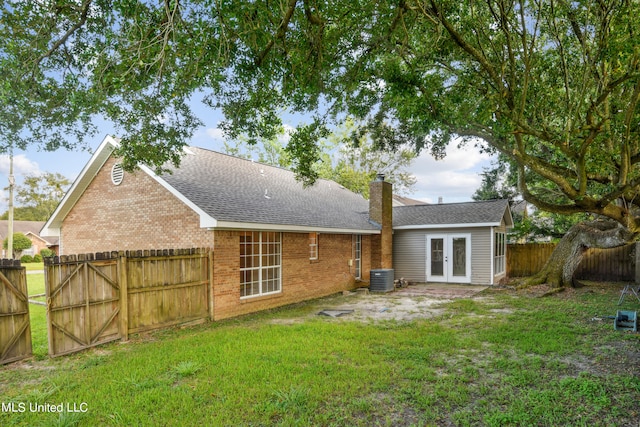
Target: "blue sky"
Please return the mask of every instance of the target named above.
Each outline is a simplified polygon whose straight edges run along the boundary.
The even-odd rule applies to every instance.
[[[454,142],[449,148],[445,159],[437,161],[427,153],[423,153],[414,162],[410,170],[417,177],[417,183],[414,187],[414,192],[408,196],[425,202],[436,203],[441,196],[445,203],[469,201],[480,184],[482,168],[490,166],[492,157],[487,154],[481,154],[473,147],[458,148]],[[25,175],[45,172],[60,173],[73,181],[91,157],[92,153],[100,144],[105,136],[114,132],[110,126],[105,125],[96,136],[87,142],[87,149],[72,151],[60,150],[53,152],[39,151],[34,147],[26,151],[15,151],[14,156],[14,174],[19,184]],[[190,145],[224,152],[222,132],[216,127],[223,118],[220,114],[211,110],[201,112],[201,118],[205,125],[196,131]],[[0,156],[0,189],[8,186],[9,156]],[[0,205],[3,212],[6,208],[7,191],[4,191]]]

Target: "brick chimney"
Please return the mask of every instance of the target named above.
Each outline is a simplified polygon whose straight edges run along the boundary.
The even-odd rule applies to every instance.
[[[371,269],[392,269],[393,265],[392,250],[393,250],[392,237],[392,184],[385,181],[383,174],[378,174],[373,182],[370,183],[369,200],[369,219],[381,227],[381,234],[373,236],[372,245],[372,250]]]

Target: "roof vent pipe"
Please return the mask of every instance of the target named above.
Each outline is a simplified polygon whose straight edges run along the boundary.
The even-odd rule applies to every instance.
[[[443,198],[444,197],[440,196],[438,198],[438,204],[443,204]]]

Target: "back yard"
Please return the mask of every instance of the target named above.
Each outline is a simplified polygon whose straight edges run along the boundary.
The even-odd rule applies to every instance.
[[[555,425],[592,426],[636,426],[640,424],[640,335],[613,330],[613,320],[603,317],[616,314],[616,309],[639,310],[640,303],[628,297],[620,308],[616,306],[622,285],[593,283],[585,287],[542,298],[542,288],[519,292],[508,288],[487,289],[477,293],[402,292],[385,295],[340,295],[241,318],[182,329],[178,328],[135,336],[128,342],[109,344],[66,357],[47,359],[46,355],[46,332],[36,325],[44,315],[43,307],[32,306],[35,358],[0,368],[0,425],[164,425],[401,426],[405,425],[462,426]],[[340,317],[317,315],[323,309],[354,310]]]

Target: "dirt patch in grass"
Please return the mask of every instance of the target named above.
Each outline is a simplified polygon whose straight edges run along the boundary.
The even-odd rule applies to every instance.
[[[310,311],[310,316],[317,316],[322,310],[338,311],[342,310],[351,312],[338,317],[326,316],[329,320],[346,321],[380,322],[389,321],[409,321],[420,319],[437,317],[446,313],[443,304],[462,298],[472,298],[487,288],[483,286],[470,286],[435,284],[420,284],[403,288],[387,293],[371,293],[360,291],[347,293],[321,299],[311,303],[313,306]],[[293,324],[305,320],[301,318],[295,319],[274,319],[272,323],[285,324]]]

